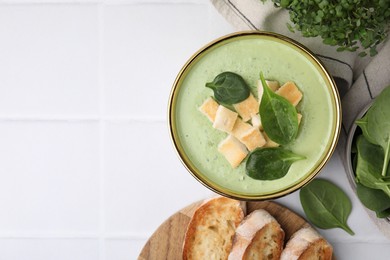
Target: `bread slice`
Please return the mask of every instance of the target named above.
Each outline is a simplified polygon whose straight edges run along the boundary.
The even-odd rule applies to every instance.
[[[255,260],[256,259],[260,260],[265,259],[269,260],[280,259],[280,256],[283,249],[284,241],[284,232],[280,225],[266,210],[260,209],[254,211],[246,217],[237,229],[234,240],[233,247],[228,259],[231,260],[242,259],[247,260],[251,259]]]
[[[281,260],[331,260],[332,258],[333,250],[332,246],[311,227],[307,227],[299,230],[291,237],[281,255]]]
[[[232,247],[233,239],[236,228],[243,219],[246,212],[246,203],[224,197],[218,196],[204,202],[195,212],[187,228],[184,241],[182,258],[185,260],[196,259],[227,259]]]

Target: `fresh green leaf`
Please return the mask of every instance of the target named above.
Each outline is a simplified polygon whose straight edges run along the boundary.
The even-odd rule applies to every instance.
[[[280,0],[280,6],[283,7],[288,7],[291,1],[292,0]]]
[[[280,147],[275,148],[258,148],[251,153],[248,158],[246,164],[246,171],[247,175],[254,179],[261,180],[272,180],[281,178],[285,176],[288,172],[290,168],[293,163],[299,160],[305,159],[305,157],[293,153]]]
[[[367,53],[365,52],[361,52],[357,55],[360,57],[363,57],[367,56]]]
[[[384,177],[388,167],[389,160],[390,146],[390,86],[382,91],[377,97],[367,112],[364,117],[356,121],[356,124],[361,128],[366,139],[370,142],[374,144],[378,145],[382,147],[386,157],[383,163],[381,172]]]
[[[319,228],[326,229],[338,227],[343,229],[350,234],[353,235],[354,233],[347,224],[347,220],[350,214],[352,207],[351,201],[341,189],[329,181],[322,179],[315,179],[300,190],[300,200],[305,213],[308,219]]]
[[[286,145],[293,141],[296,137],[298,133],[298,121],[297,112],[294,106],[286,99],[274,93],[267,85],[265,81],[264,77],[262,73],[260,73],[260,78],[263,86],[264,92],[261,101],[259,109],[263,127],[269,138],[279,144]]]
[[[376,215],[378,218],[385,218],[390,216],[390,208],[388,209],[387,209],[381,212],[377,212]]]
[[[382,91],[376,98],[364,117],[356,121],[357,125],[361,127],[363,134],[368,140],[374,144],[380,145],[385,151],[387,146],[390,138],[390,86]]]
[[[357,142],[358,156],[357,160],[356,173],[357,178],[360,183],[365,186],[374,189],[379,189],[386,193],[390,197],[390,188],[388,182],[382,179],[382,175],[381,174],[384,157],[384,153],[381,147],[373,144],[368,141],[365,137],[362,135],[358,137]]]
[[[357,183],[357,195],[362,204],[369,209],[374,211],[377,215],[382,212],[389,209],[390,211],[390,197],[381,190],[369,188],[359,183]]]
[[[227,71],[228,72],[223,72],[216,76],[212,82],[206,83],[206,86],[214,91],[214,96],[217,101],[224,104],[231,105],[238,103],[248,98],[250,94],[250,90],[247,84],[243,78],[239,75],[235,73]]]
[[[294,33],[295,31],[293,27],[290,23],[286,23],[286,25],[289,31]]]

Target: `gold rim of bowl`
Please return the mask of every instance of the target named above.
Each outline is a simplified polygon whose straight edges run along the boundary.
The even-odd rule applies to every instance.
[[[171,140],[179,157],[181,162],[191,175],[202,184],[211,190],[221,195],[235,199],[244,200],[263,200],[281,197],[291,193],[299,189],[311,181],[321,170],[330,159],[337,145],[341,127],[341,106],[339,94],[333,79],[321,61],[309,50],[304,46],[294,40],[282,35],[276,33],[261,31],[242,31],[230,34],[221,37],[209,43],[194,54],[185,64],[180,71],[175,80],[170,94],[168,106],[168,125],[170,132]],[[255,37],[257,36],[275,38],[282,41],[286,44],[296,48],[306,54],[309,59],[315,63],[330,86],[331,97],[334,108],[333,115],[334,121],[331,136],[332,140],[326,151],[322,161],[317,166],[313,171],[306,175],[303,180],[284,189],[273,193],[265,194],[245,194],[232,191],[206,179],[202,175],[189,159],[180,143],[176,125],[175,110],[177,97],[180,87],[180,83],[188,71],[190,66],[208,50],[220,43],[243,37]]]

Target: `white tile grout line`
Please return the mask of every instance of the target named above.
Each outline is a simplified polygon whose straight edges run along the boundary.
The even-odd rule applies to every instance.
[[[0,5],[11,5],[34,4],[51,4],[55,5],[68,4],[100,4],[111,5],[134,4],[190,4],[204,4],[208,0],[0,0]]]
[[[90,122],[97,122],[101,121],[112,122],[136,122],[153,123],[157,123],[166,122],[167,120],[166,118],[146,116],[145,117],[139,116],[97,116],[99,115],[93,116],[80,116],[76,115],[68,116],[59,115],[53,116],[24,116],[14,115],[16,116],[10,115],[0,115],[0,122],[35,122],[33,121],[42,122],[77,122],[81,121]]]
[[[99,182],[99,247],[99,260],[104,260],[106,252],[105,247],[105,187],[104,183],[105,175],[105,133],[106,121],[99,116]],[[99,114],[104,115],[106,110],[105,105],[105,101],[104,70],[104,4],[99,4],[97,13],[98,25],[98,41],[99,45],[98,50],[98,76],[99,98]]]
[[[110,239],[121,240],[147,240],[150,236],[146,236],[127,234],[115,234],[117,233],[110,234],[106,234],[103,236],[99,233],[84,233],[80,232],[80,233],[76,232],[72,233],[46,233],[48,234],[42,233],[17,233],[13,232],[9,233],[0,234],[0,239],[39,239],[92,239],[101,241],[102,240]]]

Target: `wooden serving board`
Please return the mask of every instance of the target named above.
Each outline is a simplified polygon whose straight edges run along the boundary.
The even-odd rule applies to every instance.
[[[202,202],[201,201],[192,204],[181,210],[173,215],[162,224],[154,233],[147,242],[141,252],[138,258],[140,260],[173,259],[181,259],[182,255],[182,247],[185,233],[188,224],[195,211]],[[295,231],[305,226],[309,226],[309,224],[301,217],[287,208],[276,203],[267,201],[263,201],[259,202],[247,202],[247,212],[248,214],[257,209],[265,209],[278,221],[285,232],[285,240],[287,241]]]

